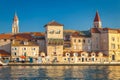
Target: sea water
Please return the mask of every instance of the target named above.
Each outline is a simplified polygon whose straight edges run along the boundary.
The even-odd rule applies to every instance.
[[[120,66],[0,66],[0,80],[120,80]]]

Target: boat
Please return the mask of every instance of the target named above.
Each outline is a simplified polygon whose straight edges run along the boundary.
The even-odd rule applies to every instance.
[[[8,62],[5,63],[5,62],[0,61],[0,66],[4,66],[8,65]]]

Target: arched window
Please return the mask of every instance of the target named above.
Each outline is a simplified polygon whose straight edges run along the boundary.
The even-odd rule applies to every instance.
[[[93,51],[91,54],[92,57],[95,57],[96,55]]]
[[[82,53],[81,56],[84,57],[85,55],[86,54]]]
[[[54,30],[50,30],[49,33],[52,34],[54,33]]]
[[[70,53],[66,53],[66,56],[70,56]]]
[[[57,29],[56,34],[60,34],[60,30],[58,30]]]
[[[63,59],[66,61],[66,58]]]
[[[74,56],[78,56],[78,53],[74,53]]]

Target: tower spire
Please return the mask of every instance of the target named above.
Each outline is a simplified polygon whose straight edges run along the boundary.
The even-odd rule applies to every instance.
[[[14,34],[19,33],[19,22],[18,17],[16,11],[13,19],[12,28],[12,33]]]
[[[94,20],[94,27],[97,28],[102,28],[102,25],[100,17],[98,11],[96,11],[96,14]]]
[[[13,21],[18,21],[18,17],[16,11],[14,17]]]

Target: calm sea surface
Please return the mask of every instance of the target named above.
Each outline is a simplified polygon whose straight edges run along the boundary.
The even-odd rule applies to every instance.
[[[0,66],[0,80],[120,80],[120,66]]]

